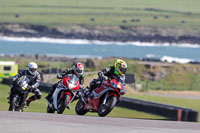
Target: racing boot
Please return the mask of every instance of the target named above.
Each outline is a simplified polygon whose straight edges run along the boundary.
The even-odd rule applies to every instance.
[[[52,106],[51,102],[52,100],[52,96],[51,95],[47,95],[45,98],[47,101],[48,105]]]
[[[51,101],[52,103],[52,97],[57,85],[57,83],[53,85],[50,91],[46,97],[44,98],[46,99],[49,106],[52,106]]]
[[[31,102],[35,100],[34,96],[31,96],[31,97],[27,99],[25,105],[28,107],[29,106]]]
[[[83,91],[81,95],[81,99],[85,104],[88,103],[88,95],[91,93],[88,91]]]

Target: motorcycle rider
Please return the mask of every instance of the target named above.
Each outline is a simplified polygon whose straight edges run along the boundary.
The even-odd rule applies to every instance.
[[[83,86],[84,82],[84,79],[85,75],[83,74],[84,70],[84,65],[81,63],[80,62],[76,63],[73,67],[74,68],[68,68],[64,71],[61,71],[63,72],[57,74],[57,78],[60,79],[61,79],[68,74],[74,74],[79,78],[79,82],[81,86],[81,89],[84,89],[84,84]],[[48,95],[45,97],[48,103],[50,104],[52,99],[52,96],[58,84],[59,83],[55,83],[52,87]]]
[[[34,95],[30,97],[26,100],[26,106],[30,106],[28,105],[33,101],[41,99],[42,95],[42,94],[38,88],[39,84],[41,80],[41,78],[39,72],[37,70],[38,67],[36,63],[34,62],[30,62],[28,65],[28,69],[23,70],[21,71],[11,79],[14,81],[22,77],[23,76],[28,76],[32,79],[31,80],[29,83],[29,87],[27,88],[30,88],[31,92],[35,94],[36,95]],[[14,86],[11,90],[11,93],[13,88],[14,90]]]
[[[106,80],[111,79],[114,77],[112,76],[117,76],[121,79],[122,79],[124,86],[125,84],[125,74],[127,69],[127,65],[126,62],[120,59],[117,59],[114,63],[114,65],[112,66],[110,66],[106,68],[101,71],[98,72],[98,77],[97,79],[93,79],[90,83],[89,88],[89,92],[86,92],[86,93],[82,95],[82,100],[86,102],[87,102],[87,97],[93,90],[101,85],[102,81],[102,80]],[[125,94],[125,90],[120,90],[124,92],[120,92]]]

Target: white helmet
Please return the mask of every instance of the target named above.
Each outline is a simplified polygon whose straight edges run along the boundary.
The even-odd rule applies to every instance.
[[[83,75],[84,67],[84,65],[83,64],[78,62],[78,63],[75,64],[73,68],[75,73],[79,76]]]
[[[38,67],[36,63],[34,62],[30,62],[28,65],[28,70],[33,76],[35,74]]]

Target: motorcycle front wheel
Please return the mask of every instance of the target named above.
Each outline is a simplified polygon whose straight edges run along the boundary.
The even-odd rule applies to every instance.
[[[52,106],[51,108],[48,104],[47,109],[47,113],[54,113],[55,111],[55,110]]]
[[[62,114],[63,113],[65,109],[68,105],[70,101],[69,102],[70,96],[71,95],[65,95],[64,97],[60,102],[59,104],[58,102],[58,107],[57,112],[58,114]]]
[[[117,98],[114,96],[110,96],[107,100],[105,104],[101,103],[98,111],[98,115],[102,117],[103,117],[110,113],[116,104],[117,102]]]
[[[16,103],[18,99],[17,96],[11,96],[10,98],[10,102],[9,111],[15,111],[16,105],[18,103]]]
[[[79,100],[76,105],[75,110],[78,115],[85,115],[88,111],[84,109],[84,105],[83,101]]]

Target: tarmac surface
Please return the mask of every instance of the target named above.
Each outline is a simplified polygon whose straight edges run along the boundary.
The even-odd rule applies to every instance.
[[[122,118],[100,117],[70,115],[51,114],[43,113],[19,112],[0,111],[0,132],[3,133],[60,133],[64,132],[77,133],[106,133],[110,132],[111,133],[200,133],[200,123],[186,122],[167,121],[157,120],[152,120],[132,119]]]

